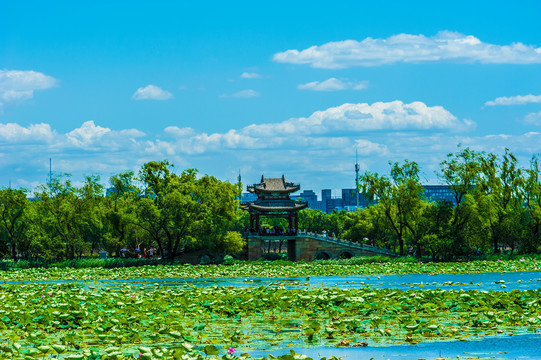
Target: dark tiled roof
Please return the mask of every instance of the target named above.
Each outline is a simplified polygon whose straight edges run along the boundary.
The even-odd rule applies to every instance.
[[[260,184],[255,184],[246,188],[250,192],[263,192],[267,193],[274,192],[293,192],[299,190],[300,186],[296,184],[290,182],[286,182],[284,174],[281,178],[265,178],[263,174]]]
[[[249,208],[255,210],[267,212],[293,211],[297,211],[305,208],[309,205],[306,203],[294,203],[290,206],[267,206],[251,203],[246,206]]]
[[[286,190],[285,179],[283,178],[262,178],[262,184],[264,185],[264,189],[269,190],[282,191]]]

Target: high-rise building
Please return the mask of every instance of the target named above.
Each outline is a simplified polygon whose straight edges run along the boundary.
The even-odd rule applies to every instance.
[[[445,185],[423,185],[424,189],[424,195],[427,200],[432,202],[445,201],[452,203],[454,205],[456,205],[456,200],[454,194],[452,190],[449,186]]]

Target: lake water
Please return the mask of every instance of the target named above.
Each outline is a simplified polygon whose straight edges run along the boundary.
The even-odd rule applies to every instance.
[[[265,356],[270,353],[275,356],[289,353],[289,349],[293,349],[297,353],[309,356],[317,360],[323,357],[338,356],[344,359],[395,359],[404,360],[435,359],[441,357],[455,359],[459,358],[466,359],[541,359],[541,334],[529,334],[503,337],[489,337],[475,340],[440,342],[429,342],[412,345],[405,344],[384,346],[368,341],[369,347],[330,347],[308,348],[291,348],[281,350],[271,349],[273,350],[238,349],[242,352],[246,351],[252,356]]]
[[[93,282],[77,281],[30,281],[34,283],[76,283],[83,286],[114,287],[127,286],[157,287],[161,286],[179,288],[197,286],[224,286],[245,287],[275,284],[296,288],[327,288],[356,289],[366,287],[375,288],[412,289],[417,290],[441,288],[447,290],[483,290],[510,291],[514,289],[523,290],[535,290],[541,288],[541,272],[524,272],[432,275],[425,274],[365,276],[347,276],[280,278],[230,278],[159,279],[149,278],[129,280],[105,280]],[[271,352],[274,356],[288,354],[290,349],[316,359],[333,355],[348,359],[405,359],[435,359],[439,357],[470,359],[518,359],[537,360],[541,359],[541,335],[535,334],[480,338],[466,341],[426,342],[414,345],[404,344],[395,344],[385,345],[368,341],[369,347],[294,347],[281,349],[274,347],[270,349],[238,349],[239,353],[246,352],[253,356],[265,356]],[[22,282],[5,282],[9,283],[24,283]]]
[[[514,289],[523,290],[535,290],[541,288],[541,271],[528,272],[491,273],[431,275],[427,274],[364,276],[357,275],[343,276],[279,278],[198,278],[184,279],[174,278],[162,279],[150,278],[126,280],[103,280],[91,283],[80,281],[42,281],[42,283],[70,283],[91,284],[95,286],[124,286],[128,285],[149,287],[160,286],[174,287],[201,286],[229,286],[240,287],[259,286],[273,284],[283,285],[295,288],[325,288],[356,289],[368,286],[375,289],[384,288],[400,289],[404,290],[413,289],[419,290],[440,288],[446,290],[486,290],[509,291]]]

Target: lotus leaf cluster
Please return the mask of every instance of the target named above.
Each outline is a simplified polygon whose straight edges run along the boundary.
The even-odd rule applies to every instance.
[[[397,261],[366,263],[357,263],[350,261],[326,261],[306,263],[282,263],[274,264],[270,262],[239,262],[229,265],[163,265],[108,269],[104,268],[35,268],[0,271],[0,281],[53,280],[67,280],[90,281],[109,279],[123,280],[128,279],[153,278],[157,279],[172,278],[238,278],[261,277],[273,278],[278,277],[331,276],[358,275],[409,274],[457,274],[495,272],[541,271],[541,260],[534,258],[521,258],[511,260],[427,263],[404,261]]]
[[[127,357],[186,359],[212,358],[221,354],[222,358],[237,358],[228,349],[239,347],[249,349],[285,348],[292,345],[309,346],[359,344],[367,340],[382,343],[410,343],[439,340],[464,340],[486,336],[533,333],[541,326],[541,290],[514,291],[440,290],[349,289],[295,289],[280,285],[239,288],[224,286],[176,289],[165,287],[143,287],[127,286],[112,288],[70,283],[50,284],[28,284],[5,284],[0,286],[0,337],[5,340],[0,349],[2,358],[36,358],[50,356],[72,359],[121,359]],[[286,359],[303,358],[295,353],[284,355]]]

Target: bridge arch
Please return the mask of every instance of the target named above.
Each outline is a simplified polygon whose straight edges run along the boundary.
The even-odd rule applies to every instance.
[[[332,258],[332,256],[329,252],[322,250],[319,251],[315,253],[313,260],[328,260]]]
[[[352,251],[348,250],[343,250],[338,254],[337,259],[349,259],[355,256],[355,255]]]

